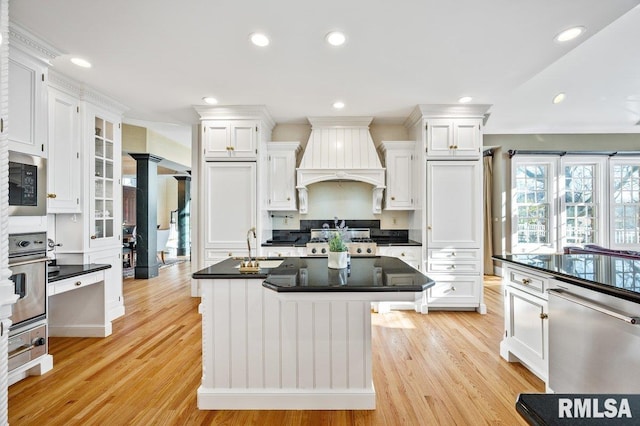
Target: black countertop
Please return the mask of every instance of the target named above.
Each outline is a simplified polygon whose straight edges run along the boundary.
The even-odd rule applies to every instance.
[[[49,283],[63,280],[69,278],[83,275],[111,268],[111,265],[107,264],[78,264],[76,265],[54,265],[60,270],[56,271],[49,271],[47,280]]]
[[[527,267],[551,274],[559,280],[563,281],[635,302],[640,304],[640,260],[626,258],[615,256],[595,254],[517,254],[515,255],[493,255],[494,259]]]
[[[237,279],[252,278],[264,279],[263,287],[279,292],[420,292],[432,286],[436,283],[398,258],[384,256],[372,257],[351,257],[351,267],[339,270],[327,268],[327,257],[290,257],[284,258],[280,266],[270,269],[261,269],[259,273],[249,274],[240,273],[237,267],[240,261],[236,259],[228,259],[197,272],[192,275],[194,279],[237,278]]]

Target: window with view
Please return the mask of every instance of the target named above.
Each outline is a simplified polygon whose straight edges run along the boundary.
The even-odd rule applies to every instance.
[[[637,246],[640,242],[640,164],[638,161],[620,160],[616,161],[612,160],[611,183],[612,233],[612,245],[619,247]]]

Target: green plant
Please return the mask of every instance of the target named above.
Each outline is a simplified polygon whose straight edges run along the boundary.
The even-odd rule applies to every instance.
[[[341,236],[338,232],[335,232],[334,234],[329,241],[329,251],[334,252],[343,252],[347,251],[347,247],[344,243]]]

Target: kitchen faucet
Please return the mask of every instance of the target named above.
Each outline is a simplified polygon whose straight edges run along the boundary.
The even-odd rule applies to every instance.
[[[252,261],[251,248],[251,243],[250,245],[251,235],[253,238],[257,238],[256,233],[256,229],[257,228],[253,227],[248,230],[247,235],[247,241],[248,253],[249,257],[247,262],[241,262],[240,267],[240,272],[259,272],[259,266],[257,258],[253,263]]]

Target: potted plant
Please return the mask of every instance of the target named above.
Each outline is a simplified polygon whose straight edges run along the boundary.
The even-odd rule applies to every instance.
[[[345,245],[341,235],[339,232],[335,232],[329,241],[328,267],[334,269],[342,269],[347,267],[348,259],[348,255],[347,246]]]

